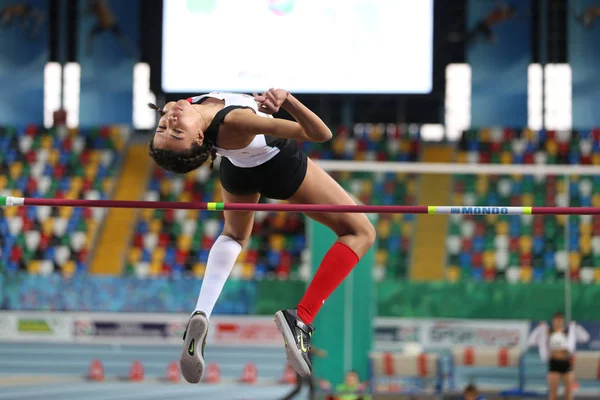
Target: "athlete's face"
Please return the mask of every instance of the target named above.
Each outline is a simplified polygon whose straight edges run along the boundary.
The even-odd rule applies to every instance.
[[[552,320],[552,324],[553,330],[558,331],[563,330],[564,328],[564,318],[561,316],[554,316]]]
[[[153,141],[153,146],[156,148],[167,149],[177,151],[183,151],[190,148],[194,141],[201,146],[204,138],[202,130],[202,118],[201,114],[197,112],[189,102],[185,100],[178,100],[180,101],[167,103],[164,108],[165,114],[160,118]]]

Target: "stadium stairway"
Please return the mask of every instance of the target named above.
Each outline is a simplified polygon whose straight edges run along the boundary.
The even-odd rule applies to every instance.
[[[414,238],[413,257],[410,270],[410,279],[419,281],[428,280],[444,280],[445,238],[448,220],[447,216],[433,216],[418,214],[416,220],[416,230]],[[422,174],[419,178],[420,195],[418,201],[419,205],[445,205],[450,196],[452,175]],[[423,147],[422,162],[451,162],[453,154],[453,148],[448,145],[443,146],[431,146]]]
[[[90,270],[90,274],[105,275],[121,275],[125,256],[133,232],[134,224],[137,218],[137,210],[112,208],[108,213],[105,224],[98,242],[98,246]],[[127,148],[120,177],[115,193],[115,198],[122,200],[139,200],[144,193],[151,169],[151,159],[147,155],[146,143],[133,143]]]

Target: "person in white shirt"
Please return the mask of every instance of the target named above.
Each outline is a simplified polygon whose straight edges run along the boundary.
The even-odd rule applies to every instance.
[[[558,389],[562,380],[565,391],[565,400],[573,400],[573,392],[572,390],[575,379],[572,369],[572,357],[576,349],[576,342],[587,342],[589,339],[589,333],[581,326],[572,321],[566,328],[564,313],[558,312],[553,315],[550,326],[545,322],[540,323],[531,333],[528,339],[528,346],[538,346],[540,357],[543,362],[547,362],[549,367],[547,376],[549,395],[549,400],[554,400],[558,398]]]

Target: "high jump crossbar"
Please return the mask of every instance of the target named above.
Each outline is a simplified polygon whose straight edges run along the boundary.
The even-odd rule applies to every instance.
[[[341,205],[319,204],[295,204],[279,203],[275,204],[247,203],[199,202],[138,201],[128,200],[89,200],[42,198],[28,198],[8,196],[0,198],[0,206],[43,206],[66,207],[109,208],[144,209],[173,209],[219,211],[270,211],[320,213],[360,213],[395,214],[466,215],[600,215],[600,207],[514,207],[492,206],[409,206],[387,205]]]

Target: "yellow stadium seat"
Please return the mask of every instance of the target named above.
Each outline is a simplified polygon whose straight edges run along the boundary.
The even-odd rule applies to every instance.
[[[189,182],[190,181],[195,181],[196,179],[196,174],[193,170],[192,172],[186,173],[184,176],[184,180]]]
[[[53,138],[49,135],[43,135],[40,142],[40,147],[43,149],[48,149],[52,148],[53,144]]]
[[[559,226],[563,226],[566,224],[567,220],[567,216],[565,215],[557,215],[556,218],[556,220]],[[552,218],[550,217],[544,217],[547,218]]]
[[[193,275],[197,277],[203,277],[206,269],[206,265],[207,264],[198,262],[193,265],[192,270]]]
[[[58,149],[53,149],[49,151],[48,163],[49,165],[54,166],[56,165],[60,157],[60,153]]]
[[[355,153],[354,160],[357,161],[366,161],[366,155],[365,151],[358,151]]]
[[[68,135],[72,137],[75,137],[79,135],[79,129],[77,128],[69,128],[67,132]]]
[[[418,186],[416,181],[412,179],[408,179],[406,182],[407,193],[410,194],[414,194],[417,192],[417,188]]]
[[[3,208],[4,217],[8,218],[16,216],[18,212],[19,207],[5,207],[7,208]]]
[[[500,160],[501,164],[511,164],[513,160],[512,152],[511,154],[509,151],[505,151],[501,153]]]
[[[86,166],[84,170],[84,174],[86,178],[90,180],[94,180],[96,178],[97,174],[97,164],[92,163],[92,164]]]
[[[524,236],[526,235],[519,237],[519,243],[520,251],[523,253],[530,253],[531,251],[533,242],[531,237],[529,236]]]
[[[488,193],[489,187],[488,181],[486,177],[483,177],[479,176],[476,182],[476,193],[479,195],[484,195]]]
[[[152,253],[151,258],[152,262],[161,262],[164,260],[165,256],[165,249],[161,247],[156,247]]]
[[[596,165],[600,164],[600,154],[593,154],[592,157],[592,162],[595,166]]]
[[[339,154],[344,153],[345,145],[345,143],[343,139],[339,137],[335,137],[332,144],[332,149],[335,154]]]
[[[368,180],[364,180],[366,181],[363,181],[363,191],[366,193],[371,194],[373,190],[373,186],[372,181]]]
[[[584,223],[580,224],[580,234],[583,236],[590,236],[592,232],[592,224],[590,223]]]
[[[452,205],[457,206],[462,205],[463,203],[463,195],[459,193],[453,193],[452,196]]]
[[[182,235],[177,238],[177,248],[182,251],[190,251],[191,248],[193,243],[192,237],[186,235]]]
[[[152,276],[157,276],[161,274],[162,270],[162,261],[154,261],[150,263],[149,270],[149,275]]]
[[[110,132],[110,137],[113,138],[117,137],[121,137],[122,130],[121,126],[117,125],[114,125],[109,128]]]
[[[460,268],[453,266],[449,266],[451,267],[446,268],[446,276],[448,281],[452,282],[456,282],[460,280]]]
[[[65,198],[68,199],[74,200],[79,198],[79,190],[76,190],[72,188],[66,193]]]
[[[17,189],[13,189],[12,194],[12,196],[19,197],[23,197],[23,192],[21,190]]]
[[[178,201],[183,202],[191,202],[192,198],[191,194],[188,192],[182,191],[179,196],[178,199]]]
[[[520,268],[520,275],[521,281],[525,283],[529,283],[531,281],[532,277],[532,271],[531,267],[527,266]]]
[[[570,269],[575,271],[580,269],[581,257],[579,252],[577,252],[573,251],[569,253],[569,263]]]
[[[255,268],[254,264],[250,263],[244,263],[242,269],[242,279],[247,280],[251,280],[254,276]]]
[[[242,249],[242,250],[239,255],[237,259],[238,262],[245,262],[247,258],[247,253],[246,249]]]
[[[390,235],[391,231],[391,225],[389,220],[383,220],[383,219],[378,222],[377,231],[377,236],[383,239],[387,239]]]
[[[412,225],[407,223],[403,223],[401,226],[401,236],[404,237],[411,237],[413,233],[413,227]]]
[[[600,194],[593,194],[592,197],[592,206],[595,207],[600,207]]]
[[[483,254],[483,262],[485,269],[489,270],[491,269],[495,269],[495,252],[493,251],[485,251]]]
[[[528,193],[527,194],[523,194],[521,199],[523,206],[531,206],[533,205],[533,201],[534,199],[532,194]]]
[[[161,221],[157,219],[153,219],[150,223],[149,226],[149,230],[152,234],[153,233],[159,234],[162,230],[162,225],[163,227],[162,221]]]
[[[557,192],[557,193],[562,194],[566,193],[567,187],[565,180],[559,179],[556,184]]]
[[[529,141],[531,141],[535,139],[535,137],[534,132],[530,129],[527,128],[523,130],[523,136]]]
[[[100,161],[101,156],[99,152],[96,150],[91,150],[90,152],[90,156],[89,160],[91,165],[98,165]]]
[[[83,185],[83,181],[81,177],[77,176],[71,178],[71,186],[72,190],[81,191],[81,189]]]
[[[594,270],[594,279],[596,283],[600,283],[600,268],[598,267],[597,266]]]
[[[0,177],[0,190],[5,189],[7,185],[8,181],[7,177],[5,175],[1,174]]]
[[[42,222],[41,226],[42,230],[43,233],[47,235],[52,235],[53,231],[54,221],[52,217],[49,217],[49,218]]]
[[[592,247],[591,243],[591,239],[590,236],[581,236],[580,239],[580,249],[581,253],[585,255],[589,255],[591,252]]]
[[[72,277],[75,273],[77,268],[76,265],[75,261],[71,260],[68,260],[62,267],[62,272],[63,276],[68,278]]]
[[[546,149],[547,151],[550,156],[553,156],[557,154],[558,146],[556,142],[552,139],[550,139],[546,141]]]
[[[171,193],[171,188],[172,190],[171,183],[168,179],[164,179],[160,181],[160,193],[164,195],[167,195]]]
[[[494,214],[487,214],[486,216],[485,214],[485,219],[488,224],[496,224],[497,220],[498,220],[498,216]]]
[[[18,161],[10,165],[9,170],[9,174],[10,178],[14,180],[19,178],[22,174],[23,166],[21,162]]]
[[[93,219],[89,219],[87,222],[88,230],[89,233],[93,233],[96,231],[98,223],[94,220]]]
[[[137,247],[134,247],[130,249],[128,256],[128,262],[132,264],[136,264],[141,258],[141,253],[142,253],[141,249]]]
[[[32,260],[32,261],[28,263],[27,268],[28,273],[34,275],[35,275],[39,274],[40,270],[40,261],[38,260]]]
[[[404,219],[402,214],[393,214],[391,219],[393,223],[399,223],[403,221],[404,221]]]
[[[402,139],[400,143],[400,149],[402,153],[407,153],[410,151],[411,145],[410,141],[406,139]]]
[[[507,222],[506,221],[502,221],[497,224],[496,225],[496,233],[499,235],[507,235],[509,231],[509,226]]]
[[[113,188],[113,179],[110,177],[108,177],[104,179],[102,183],[102,191],[105,193],[111,193]]]
[[[141,210],[140,211],[140,218],[146,221],[148,221],[152,219],[154,212],[154,210],[152,209],[143,209]]]
[[[188,210],[187,214],[187,218],[191,220],[198,220],[199,210]]]
[[[387,251],[382,249],[378,249],[376,253],[376,264],[380,265],[384,265],[387,263],[388,257],[388,253]]]
[[[459,163],[466,163],[467,161],[467,153],[464,151],[459,151],[456,156],[456,162]]]
[[[60,207],[59,210],[59,215],[61,218],[65,218],[70,219],[73,213],[73,208],[71,207]]]
[[[271,249],[271,250],[279,252],[279,251],[283,250],[285,243],[285,239],[283,235],[279,234],[274,234],[269,237],[269,245]]]
[[[490,129],[488,128],[482,128],[479,132],[479,141],[485,143],[490,142]]]

